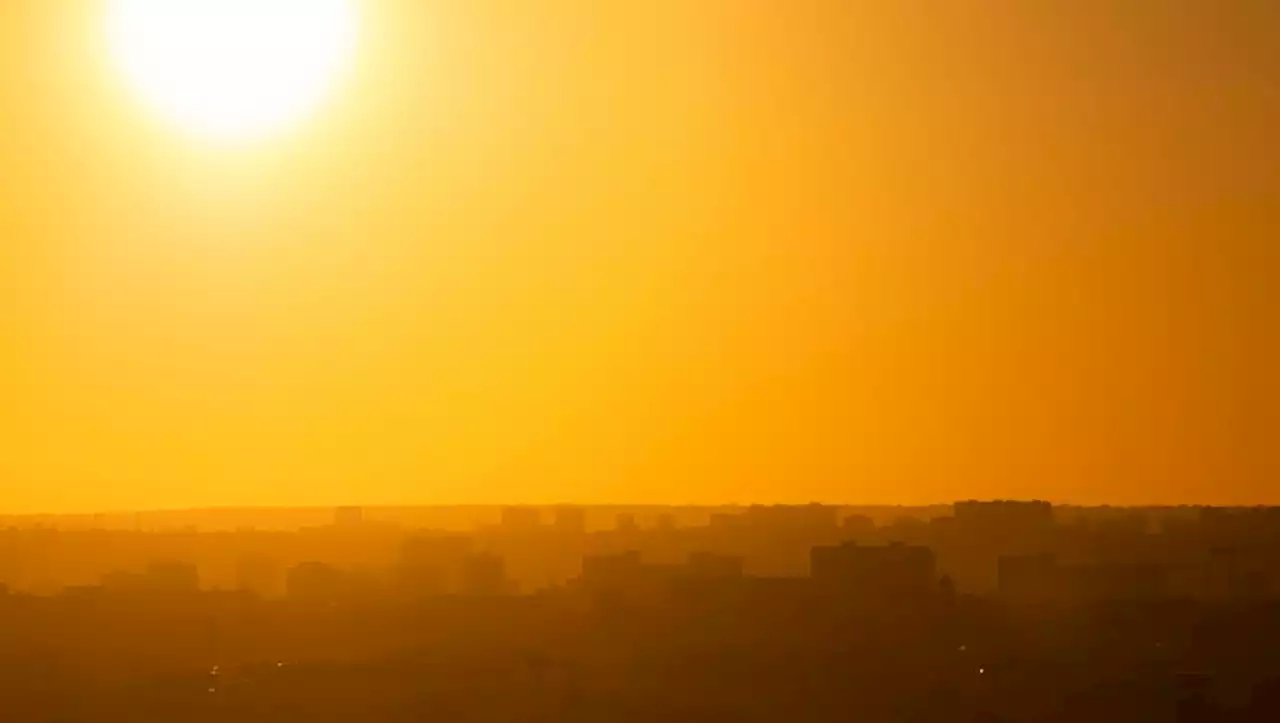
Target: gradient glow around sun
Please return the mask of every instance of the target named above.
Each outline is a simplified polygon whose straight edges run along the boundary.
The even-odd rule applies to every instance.
[[[112,0],[108,6],[107,31],[111,55],[131,85],[149,106],[187,131],[218,139],[239,140],[276,132],[303,118],[324,100],[352,58],[357,34],[357,14],[353,0]]]

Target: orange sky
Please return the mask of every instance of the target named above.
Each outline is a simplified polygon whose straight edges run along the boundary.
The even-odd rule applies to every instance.
[[[1280,248],[1280,12],[1267,0],[1136,3],[1040,2],[910,3],[829,1],[367,0],[359,65],[330,106],[282,139],[221,151],[174,133],[130,97],[104,58],[95,2],[8,0],[0,17],[0,512],[242,504],[522,502],[945,501],[959,497],[1034,496],[1069,502],[1280,502]]]

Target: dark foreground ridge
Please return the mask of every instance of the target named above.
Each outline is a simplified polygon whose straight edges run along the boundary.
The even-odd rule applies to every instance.
[[[1280,722],[1280,508],[1055,508],[1046,502],[968,501],[943,509],[846,508],[819,505],[683,510],[512,507],[468,532],[436,530],[380,519],[376,511],[342,507],[324,524],[291,530],[114,528],[104,519],[53,527],[50,520],[0,531],[0,717],[4,721],[157,721],[775,721]]]

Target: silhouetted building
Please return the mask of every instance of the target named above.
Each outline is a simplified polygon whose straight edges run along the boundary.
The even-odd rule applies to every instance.
[[[1209,550],[1204,571],[1205,587],[1204,592],[1207,597],[1215,599],[1228,599],[1234,597],[1236,590],[1238,574],[1237,553],[1234,548],[1214,547]]]
[[[576,506],[559,506],[554,509],[553,520],[554,529],[561,534],[579,535],[584,533],[586,529],[586,509]]]
[[[998,587],[1000,595],[1009,602],[1024,604],[1041,604],[1059,600],[1062,593],[1062,572],[1054,553],[1042,553],[1027,555],[1009,555],[1001,556],[998,561]]]
[[[510,584],[507,580],[505,562],[502,557],[488,553],[479,553],[466,556],[462,563],[460,591],[465,594],[490,596],[505,594],[510,591]]]
[[[899,599],[916,596],[926,596],[934,593],[937,581],[935,556],[929,548],[898,543],[872,546],[846,542],[839,545],[814,547],[811,551],[811,574],[815,582],[827,589],[837,590],[844,594]]]
[[[1054,551],[1055,529],[1052,506],[1049,502],[1004,500],[986,501],[969,500],[955,503],[952,522],[936,521],[929,532],[931,545],[939,552],[945,570],[954,576],[962,589],[970,592],[989,593],[998,589],[998,558],[1003,555],[1026,555]]]
[[[863,515],[851,515],[844,518],[841,522],[841,531],[847,538],[860,540],[868,539],[874,535],[876,531],[876,526],[874,521],[870,517]]]
[[[344,573],[331,565],[319,562],[303,562],[288,570],[286,581],[287,596],[293,600],[308,602],[333,602],[347,597],[349,590],[348,582]]]
[[[282,573],[280,566],[271,558],[264,555],[245,555],[238,559],[236,565],[236,588],[241,591],[249,592],[264,597],[273,597],[281,591]]]
[[[1217,723],[1216,707],[1213,698],[1214,677],[1204,673],[1181,673],[1174,678],[1176,723]]]
[[[664,601],[672,591],[671,583],[679,577],[680,566],[645,564],[638,551],[627,551],[620,553],[584,556],[582,560],[582,572],[577,582],[579,587],[591,597],[596,605],[607,609],[614,606],[639,604],[652,605]]]
[[[1266,551],[1246,550],[1235,547],[1214,547],[1209,550],[1204,566],[1204,592],[1206,597],[1218,600],[1260,600],[1272,597],[1275,593],[1273,578],[1277,565]]]
[[[837,529],[838,523],[839,507],[813,503],[806,505],[753,505],[746,511],[745,515],[751,528],[757,530],[812,532]]]
[[[671,532],[648,527],[657,509],[587,508],[644,515],[645,530],[558,535],[550,523],[520,536],[490,525],[498,509],[449,510],[447,518],[395,508],[382,512],[420,531],[370,521],[348,531],[325,524],[332,509],[289,511],[304,529],[195,533],[186,517],[149,516],[157,532],[110,529],[56,528],[46,519],[10,529],[0,516],[0,579],[15,585],[13,596],[0,596],[0,720],[11,721],[235,720],[239,723],[296,720],[544,720],[783,721],[790,723],[1008,720],[1012,723],[1280,723],[1280,636],[1279,606],[1270,600],[1280,561],[1260,511],[1212,513],[1206,529],[1196,508],[1150,509],[1151,531],[1122,509],[1054,508],[1052,528],[1037,507],[1004,504],[940,518],[940,509],[864,508],[877,520],[899,520],[870,530],[869,542],[837,544],[865,522],[837,529],[797,511],[666,508],[686,526]],[[991,589],[958,593],[950,575],[953,562],[991,562]],[[265,600],[221,588],[268,589],[276,561],[303,561],[277,582],[292,600]],[[1049,550],[1028,550],[1013,529],[1051,531]],[[517,597],[507,579],[517,575],[533,595]],[[138,560],[181,559],[180,563],[139,568]],[[80,585],[110,570],[130,570],[102,577],[105,587]],[[426,532],[479,524],[475,533]],[[1015,521],[987,530],[1006,512]]]
[[[744,559],[739,556],[700,552],[690,554],[684,566],[654,570],[658,574],[665,573],[669,575],[667,590],[671,593],[673,602],[686,609],[726,608],[739,611],[744,604],[749,582],[754,579],[744,575]]]
[[[172,561],[155,562],[148,566],[143,579],[143,585],[148,591],[176,593],[174,592],[189,593],[198,591],[200,587],[198,570],[196,566],[188,563]]]
[[[1251,721],[1280,721],[1280,677],[1272,674],[1254,683],[1250,694],[1249,709]]]
[[[1206,538],[1219,545],[1261,542],[1273,543],[1280,540],[1280,507],[1206,507],[1198,508],[1198,518],[1201,530]]]
[[[471,552],[471,538],[460,535],[426,535],[410,538],[403,543],[397,571],[397,582],[401,593],[413,596],[425,596],[442,594],[456,589],[461,580],[456,579],[463,568],[464,561]]]
[[[354,506],[343,506],[335,509],[334,514],[334,525],[340,527],[353,527],[361,525],[364,521],[364,511],[362,507]]]
[[[537,508],[519,506],[521,507],[507,507],[502,510],[501,517],[501,526],[504,531],[519,533],[528,533],[538,530],[541,524],[541,514]]]
[[[136,592],[146,589],[145,576],[140,573],[129,571],[118,570],[109,572],[103,575],[101,581],[102,590],[113,593]]]
[[[581,579],[589,585],[599,585],[624,584],[639,576],[643,568],[642,558],[638,551],[632,550],[613,554],[589,555],[583,557]]]
[[[953,579],[948,575],[943,574],[938,583],[938,590],[939,598],[946,610],[954,610],[959,600],[958,593]]]
[[[729,530],[736,531],[748,529],[749,519],[746,514],[725,512],[717,512],[711,514],[709,518],[708,525],[711,529],[722,531]]]
[[[698,578],[725,578],[730,579],[743,577],[744,568],[744,560],[741,556],[727,555],[704,552],[690,554],[685,570],[686,575]]]
[[[615,519],[615,527],[617,531],[624,532],[635,532],[639,530],[635,515],[631,513],[618,513]]]
[[[1097,563],[1064,568],[1064,586],[1071,599],[1083,602],[1123,601],[1152,601],[1166,597],[1168,593],[1168,570],[1163,566],[1152,563]]]
[[[969,500],[955,503],[953,508],[955,517],[958,523],[970,528],[980,527],[990,530],[1005,530],[1022,532],[1043,530],[1053,526],[1053,508],[1051,503],[1037,500],[1029,501],[1003,500],[985,501]]]

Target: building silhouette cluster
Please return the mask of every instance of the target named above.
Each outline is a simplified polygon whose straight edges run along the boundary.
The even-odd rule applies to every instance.
[[[669,510],[511,507],[496,511],[469,530],[414,527],[382,519],[377,508],[339,507],[328,523],[296,529],[74,529],[12,520],[0,534],[0,681],[0,718],[25,721],[190,720],[302,720],[580,720],[1155,721],[1239,723],[1280,720],[1280,511],[1272,508],[1063,508],[1037,501],[962,501],[950,509],[850,508],[822,505]]]

